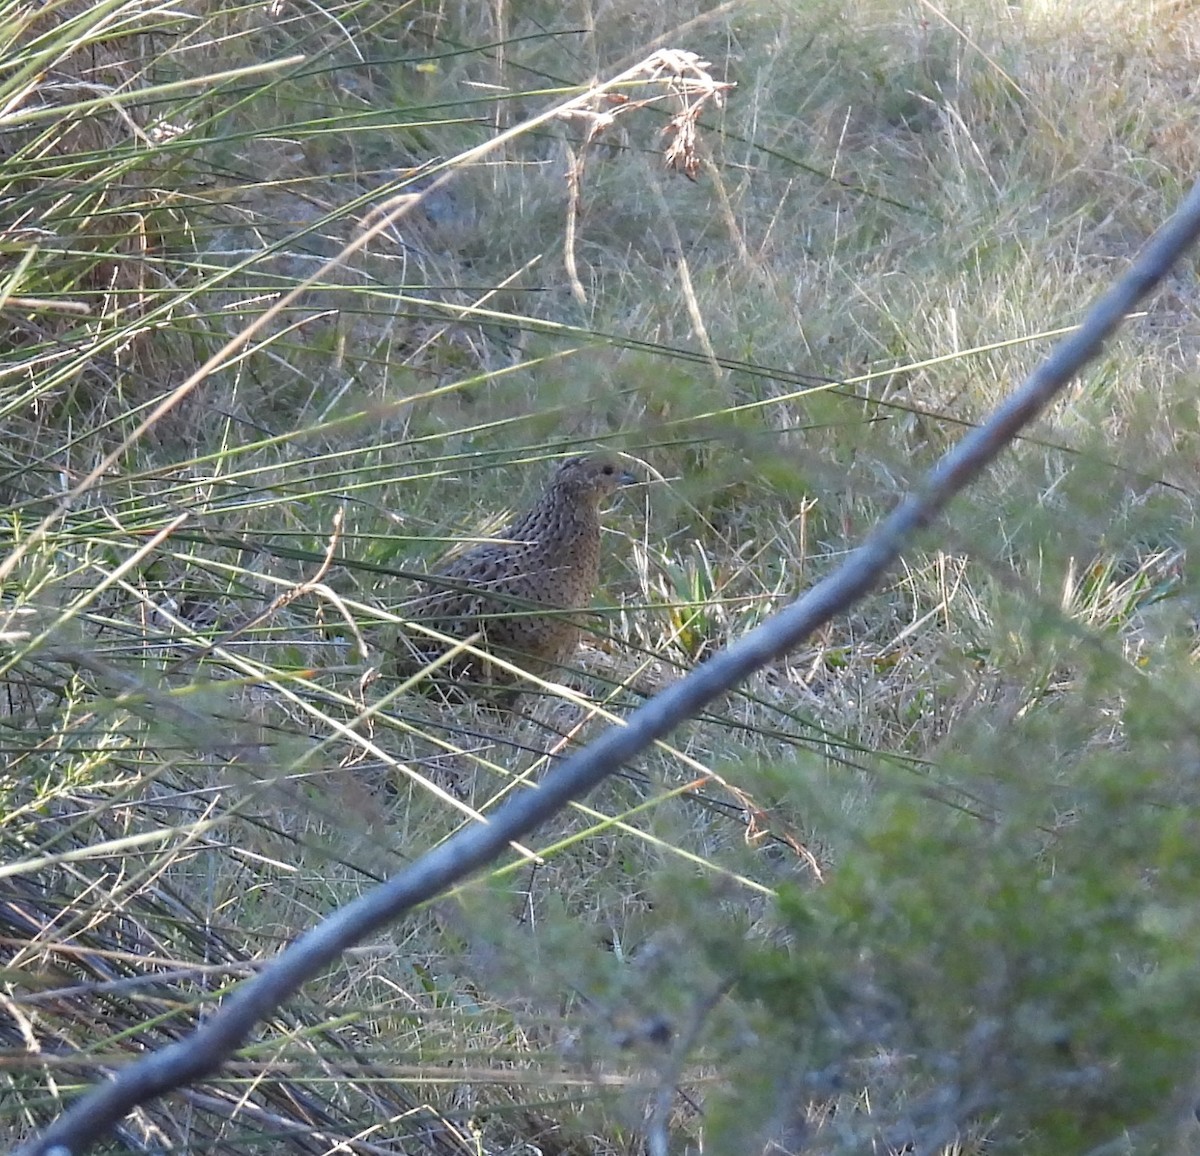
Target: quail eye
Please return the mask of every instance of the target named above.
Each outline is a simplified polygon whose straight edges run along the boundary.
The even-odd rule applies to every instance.
[[[603,468],[603,474],[611,476],[615,472],[613,465],[605,465]]]

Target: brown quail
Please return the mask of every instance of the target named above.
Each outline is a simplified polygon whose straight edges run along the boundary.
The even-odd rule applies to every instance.
[[[532,673],[554,679],[576,651],[582,630],[577,613],[588,606],[598,583],[600,555],[600,505],[620,486],[634,481],[613,456],[601,453],[564,460],[535,505],[509,525],[498,538],[482,543],[440,568],[425,585],[430,590],[401,609],[407,618],[458,640],[480,634],[473,647],[496,655]],[[473,690],[501,700],[516,697],[492,692],[517,681],[517,676],[489,662],[465,654],[439,669],[438,685],[459,693]],[[446,649],[433,640],[412,630],[401,637],[400,674],[412,675]]]

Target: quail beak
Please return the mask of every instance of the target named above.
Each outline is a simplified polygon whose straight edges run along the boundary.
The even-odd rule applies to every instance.
[[[622,472],[619,478],[619,484],[622,486],[626,486],[636,484],[638,479],[634,474],[627,470]]]

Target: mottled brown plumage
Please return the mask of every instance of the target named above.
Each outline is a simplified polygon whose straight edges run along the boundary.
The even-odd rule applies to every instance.
[[[598,582],[600,558],[600,505],[621,485],[634,480],[611,455],[597,454],[565,460],[536,504],[507,527],[499,537],[472,548],[437,571],[425,585],[430,590],[403,608],[404,616],[458,640],[481,635],[473,645],[543,677],[558,678],[557,668],[569,661],[577,648],[582,627],[577,612],[588,607]],[[456,689],[483,691],[513,683],[517,677],[494,664],[466,655],[449,663],[449,678]],[[411,675],[445,651],[437,642],[411,630],[401,638],[400,672]],[[439,682],[447,685],[447,670],[442,668]]]

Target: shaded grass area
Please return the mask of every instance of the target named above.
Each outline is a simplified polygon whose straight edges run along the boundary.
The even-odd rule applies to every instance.
[[[300,9],[57,5],[7,16],[0,150],[3,233],[0,490],[4,503],[0,927],[5,957],[5,1133],[23,1137],[105,1070],[186,1031],[231,982],[315,920],[535,780],[556,758],[820,577],[928,463],[1018,380],[1174,204],[1197,146],[1183,90],[1196,68],[1184,10],[1171,4],[907,6],[863,0],[850,5],[474,10],[358,4]],[[220,1080],[149,1108],[118,1140],[128,1149],[462,1150],[641,1151],[647,1144],[797,1150],[1088,1151],[1186,1144],[1194,1054],[1194,642],[1195,274],[1188,263],[1073,393],[914,551],[889,588],[597,793],[484,879],[364,948],[268,1025]],[[514,718],[398,690],[387,653],[412,581],[454,542],[496,531],[563,454],[599,444],[639,462],[645,483],[610,513],[594,634],[562,691],[530,691]],[[698,52],[739,87],[700,122],[695,183],[663,169],[665,104],[629,109],[588,147],[585,119],[550,121],[470,165],[455,157],[635,60],[678,25],[668,44]],[[448,165],[458,174],[345,261],[327,265],[391,197],[422,191]],[[318,281],[141,430],[156,405],[318,268]],[[571,235],[570,167],[581,175]]]

